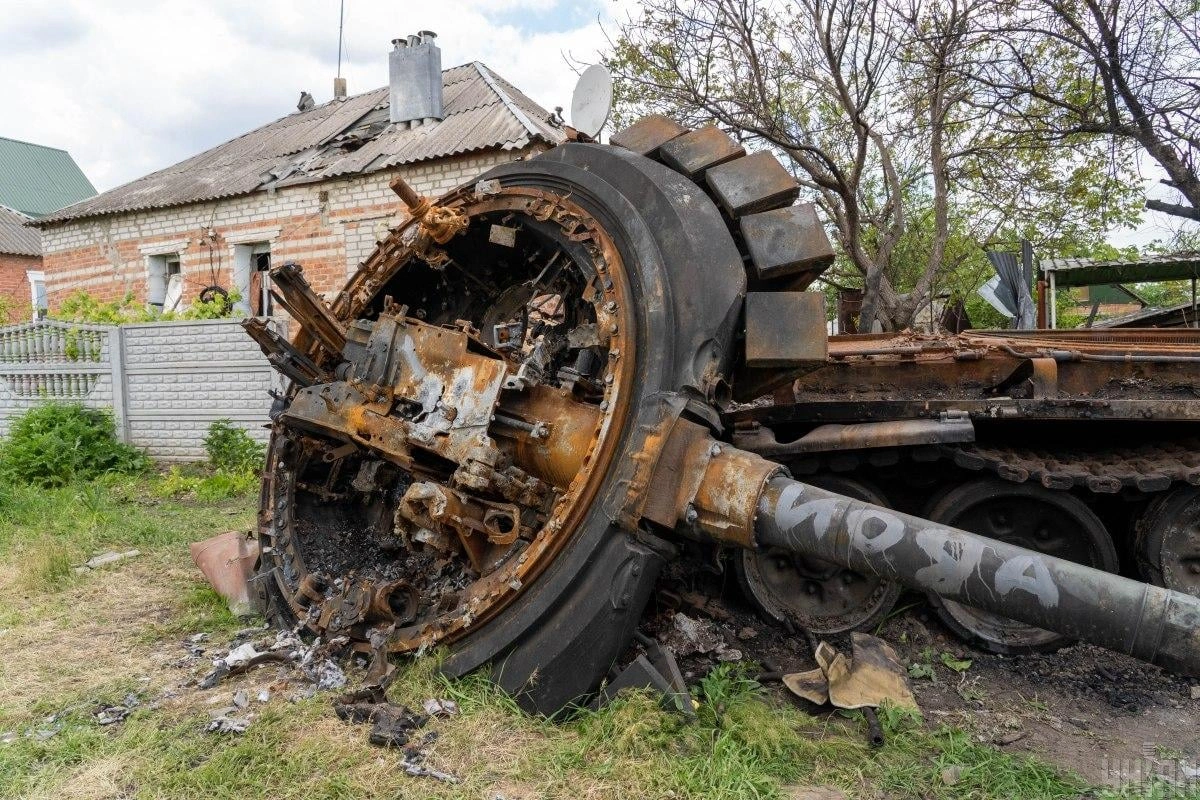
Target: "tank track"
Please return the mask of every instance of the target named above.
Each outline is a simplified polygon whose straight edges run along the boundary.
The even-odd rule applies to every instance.
[[[1146,494],[1161,492],[1181,483],[1200,487],[1200,439],[1191,438],[1171,441],[1149,442],[1133,447],[1117,447],[1093,450],[1071,449],[1055,451],[982,444],[921,446],[904,451],[890,450],[830,453],[823,457],[806,457],[793,463],[792,468],[800,475],[823,471],[848,472],[864,466],[882,467],[898,463],[904,455],[916,462],[948,461],[965,470],[991,474],[1013,483],[1036,482],[1048,489],[1063,490],[1082,488],[1096,494],[1115,494],[1127,488]]]

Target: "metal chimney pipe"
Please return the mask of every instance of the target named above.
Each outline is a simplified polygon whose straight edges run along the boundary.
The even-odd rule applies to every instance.
[[[408,123],[413,127],[428,122],[440,120],[444,118],[442,69],[440,50],[435,43],[436,34],[431,31],[422,31],[402,39],[392,39],[394,47],[389,56],[389,82],[390,122],[395,123]]]

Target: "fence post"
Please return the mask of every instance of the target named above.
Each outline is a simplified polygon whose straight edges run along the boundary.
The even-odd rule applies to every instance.
[[[118,439],[125,444],[130,444],[130,430],[128,422],[126,398],[127,394],[125,362],[125,333],[120,325],[111,327],[109,334],[109,353],[111,369],[112,393],[112,403]]]

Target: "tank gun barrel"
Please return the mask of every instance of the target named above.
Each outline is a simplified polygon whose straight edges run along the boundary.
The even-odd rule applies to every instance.
[[[770,478],[759,498],[754,528],[756,545],[774,547],[847,566],[865,574],[875,574],[922,591],[1087,641],[1185,674],[1200,675],[1200,598],[1147,584],[843,496],[784,477]]]

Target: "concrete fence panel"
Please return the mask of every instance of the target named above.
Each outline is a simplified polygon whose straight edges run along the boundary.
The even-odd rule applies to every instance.
[[[78,402],[95,407],[112,407],[119,437],[162,461],[191,461],[206,458],[202,441],[209,425],[216,419],[229,418],[262,442],[266,440],[271,391],[283,388],[256,344],[244,334],[238,320],[219,320],[98,326],[46,321],[0,327],[0,434],[6,433],[10,419],[37,403],[52,401]],[[283,321],[271,321],[284,334]]]

